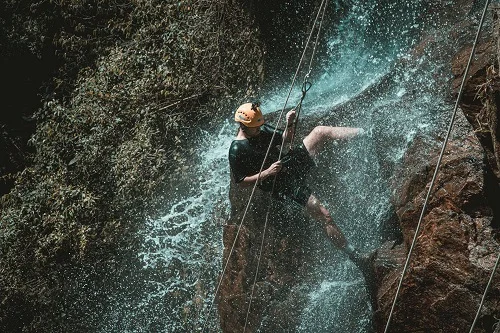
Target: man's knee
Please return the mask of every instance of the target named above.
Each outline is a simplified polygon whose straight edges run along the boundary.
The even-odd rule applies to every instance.
[[[321,203],[317,198],[312,195],[309,198],[307,205],[308,209],[312,212],[316,212],[317,217],[321,216],[324,221],[324,222],[329,223],[333,220],[332,219],[329,212]]]
[[[327,127],[323,126],[317,126],[312,129],[312,130],[308,135],[309,137],[314,138],[318,138],[324,135],[325,129]]]
[[[309,208],[314,210],[315,211],[323,213],[324,208],[320,201],[312,194],[311,194],[308,200],[307,205]]]
[[[304,138],[303,142],[304,146],[311,156],[313,156],[317,154],[318,146],[319,145],[324,141],[324,130],[325,126],[317,126]]]
[[[309,209],[313,208],[317,206],[319,202],[317,198],[313,195],[311,194],[309,198],[308,199],[307,204],[306,204]]]

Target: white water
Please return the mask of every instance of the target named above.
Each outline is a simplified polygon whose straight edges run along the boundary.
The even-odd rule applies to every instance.
[[[336,33],[329,38],[328,51],[329,59],[323,66],[320,74],[312,78],[313,85],[304,103],[303,116],[323,114],[334,106],[356,99],[361,93],[379,83],[381,78],[388,74],[394,79],[392,84],[364,97],[349,110],[338,114],[333,125],[359,126],[367,130],[370,136],[346,145],[328,147],[339,151],[336,161],[319,161],[319,166],[327,170],[329,176],[312,185],[350,241],[365,251],[375,249],[382,241],[378,232],[390,207],[390,192],[376,151],[382,144],[384,158],[391,163],[398,162],[415,135],[437,132],[442,120],[436,116],[448,107],[436,93],[435,78],[428,68],[438,69],[441,64],[432,64],[424,57],[401,72],[394,71],[394,64],[407,56],[408,47],[415,40],[412,31],[420,28],[417,14],[418,4],[393,2],[384,21],[377,21],[382,15],[374,5],[354,2],[347,16],[341,20]],[[146,239],[140,256],[144,272],[141,290],[126,308],[119,311],[104,325],[103,332],[116,331],[117,327],[122,332],[194,332],[205,324],[207,310],[214,297],[215,284],[222,265],[222,225],[229,215],[228,193],[230,180],[227,153],[236,128],[231,121],[221,123],[217,134],[200,132],[196,139],[198,160],[184,167],[189,184],[181,180],[166,207],[166,215],[161,219],[147,221],[143,232]],[[315,273],[316,277],[307,282],[308,303],[302,314],[298,332],[370,332],[371,310],[359,272],[339,253],[333,252],[325,265],[325,258],[319,258]],[[263,95],[262,106],[264,110],[281,110],[289,87],[284,84]],[[217,313],[212,313],[208,321],[209,330],[217,333]],[[298,88],[292,95],[289,106],[297,102],[300,95]],[[374,27],[382,32],[378,36]]]
[[[169,310],[162,310],[168,316],[162,319],[164,332],[185,332],[188,326],[192,330],[200,326],[203,320],[186,323],[186,316],[202,316],[206,313],[212,297],[214,286],[210,286],[216,278],[221,265],[222,247],[222,223],[229,217],[229,207],[227,203],[228,192],[229,170],[227,166],[227,151],[234,133],[233,124],[226,121],[215,135],[211,133],[200,133],[197,151],[198,161],[189,167],[190,185],[189,194],[180,193],[169,206],[169,211],[162,219],[147,221],[146,234],[147,241],[140,255],[146,268],[165,270],[167,280],[157,281],[149,281],[152,292],[146,295],[139,307],[148,308],[153,304],[163,303],[174,295],[181,295],[182,300],[164,306]],[[216,317],[212,315],[210,319],[211,326],[216,326]]]

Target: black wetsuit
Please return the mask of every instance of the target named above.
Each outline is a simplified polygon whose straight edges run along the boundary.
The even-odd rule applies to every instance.
[[[277,129],[273,140],[272,137],[275,129],[269,125],[265,124],[261,127],[259,136],[242,140],[233,140],[229,152],[229,161],[232,175],[235,182],[239,183],[246,177],[258,174],[270,143],[272,142],[268,157],[264,166],[263,170],[267,169],[270,165],[278,160],[283,132],[284,131]],[[281,160],[284,168],[277,174],[274,193],[279,197],[289,197],[304,207],[311,194],[311,190],[306,186],[305,181],[306,174],[314,164],[312,159],[303,144],[293,149],[287,154],[282,156]],[[269,177],[257,186],[265,191],[271,191],[274,177]]]

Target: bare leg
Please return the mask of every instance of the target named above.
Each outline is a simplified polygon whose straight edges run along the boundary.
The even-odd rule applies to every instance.
[[[365,279],[368,284],[373,284],[374,279],[373,270],[373,260],[376,252],[371,253],[369,256],[364,256],[360,254],[358,250],[348,243],[344,235],[338,226],[333,221],[327,209],[321,204],[317,198],[311,195],[308,200],[306,207],[307,211],[311,214],[311,216],[322,223],[325,232],[335,247],[343,251],[348,257],[361,271]],[[376,304],[372,298],[372,304]],[[368,292],[373,296],[370,291]]]
[[[361,130],[360,128],[346,127],[317,126],[304,138],[303,142],[305,147],[308,151],[311,156],[317,155],[326,141],[338,139],[348,139],[356,136]]]
[[[340,249],[345,249],[347,245],[347,241],[344,235],[340,229],[333,221],[327,209],[321,204],[317,198],[312,195],[311,194],[305,207],[312,217],[322,223],[324,230],[331,241],[333,245]]]

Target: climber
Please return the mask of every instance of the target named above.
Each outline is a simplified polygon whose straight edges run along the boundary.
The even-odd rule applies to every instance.
[[[344,127],[317,126],[304,138],[301,144],[293,148],[279,160],[280,150],[278,146],[282,146],[282,141],[288,143],[293,135],[294,129],[293,123],[296,116],[295,110],[289,111],[286,115],[286,127],[285,131],[277,129],[273,139],[275,128],[265,123],[260,107],[257,103],[245,103],[236,110],[234,120],[239,123],[239,130],[229,149],[229,161],[233,180],[240,186],[253,186],[257,181],[257,186],[262,190],[268,192],[272,191],[274,178],[276,176],[273,194],[280,198],[289,198],[305,208],[312,217],[321,223],[326,234],[334,246],[342,250],[361,270],[366,278],[370,257],[362,254],[348,242],[340,229],[334,222],[328,211],[312,193],[305,183],[305,179],[309,171],[315,164],[312,158],[319,153],[323,144],[328,140],[349,139],[364,133],[362,128]],[[271,141],[271,147],[263,169],[259,174],[262,164]]]

